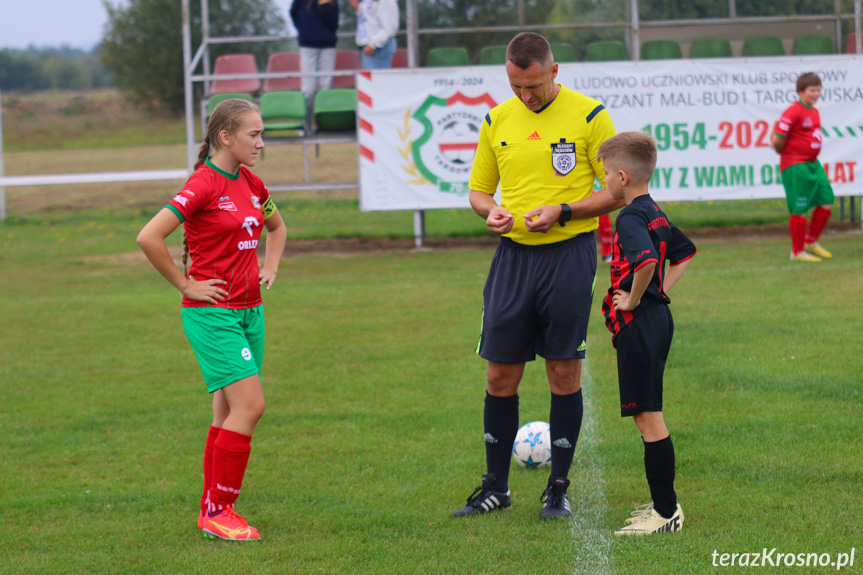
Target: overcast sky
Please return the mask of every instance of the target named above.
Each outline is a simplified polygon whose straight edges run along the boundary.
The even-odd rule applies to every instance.
[[[0,49],[7,48],[23,49],[33,45],[38,48],[47,47],[59,47],[64,44],[74,48],[90,50],[100,41],[107,16],[101,0],[1,0],[0,5]],[[287,19],[287,10],[292,0],[272,0],[281,10],[282,16]],[[120,0],[111,0],[111,4],[117,4]]]

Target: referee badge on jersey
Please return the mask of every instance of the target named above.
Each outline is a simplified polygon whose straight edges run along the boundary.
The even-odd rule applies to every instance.
[[[567,175],[576,165],[575,143],[560,142],[551,144],[552,152],[552,165],[556,172],[561,175]]]

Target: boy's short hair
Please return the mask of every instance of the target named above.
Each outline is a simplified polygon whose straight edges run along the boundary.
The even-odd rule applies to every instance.
[[[657,149],[656,140],[647,133],[640,131],[629,131],[620,133],[604,142],[599,148],[597,160],[610,160],[618,162],[620,168],[627,171],[635,184],[641,184],[649,182],[653,176],[657,160]]]
[[[804,91],[811,86],[823,86],[820,77],[815,72],[807,72],[802,74],[797,78],[796,87],[798,94]]]
[[[525,70],[537,62],[543,66],[547,64],[550,59],[553,63],[553,58],[549,42],[546,38],[539,34],[532,32],[523,32],[518,34],[509,42],[506,52],[506,60],[512,62],[519,68]]]

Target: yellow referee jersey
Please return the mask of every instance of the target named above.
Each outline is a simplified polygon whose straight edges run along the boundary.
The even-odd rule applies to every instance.
[[[595,159],[602,142],[616,134],[610,115],[598,101],[562,86],[557,97],[539,113],[529,110],[519,98],[514,97],[493,108],[487,115],[482,125],[469,183],[469,189],[494,195],[499,182],[501,190],[501,205],[514,216],[513,230],[504,235],[521,244],[535,245],[559,242],[597,228],[597,219],[573,220],[564,227],[556,226],[545,234],[526,231],[523,215],[539,206],[574,202],[592,194],[595,176],[604,184],[602,164]]]

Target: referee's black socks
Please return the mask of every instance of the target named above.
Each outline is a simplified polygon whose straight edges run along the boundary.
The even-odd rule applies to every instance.
[[[677,501],[674,489],[675,469],[675,456],[673,444],[670,436],[655,442],[644,442],[644,462],[646,476],[655,510],[665,518],[671,518],[676,511]]]
[[[552,455],[550,477],[556,477],[567,478],[573,458],[583,419],[583,397],[581,389],[575,393],[566,395],[557,395],[551,392],[550,424],[551,451]]]
[[[495,491],[504,492],[508,490],[508,479],[513,446],[518,429],[519,415],[518,409],[519,403],[518,395],[507,397],[492,396],[487,392],[485,397],[484,412],[484,436],[486,449],[487,471],[495,475],[495,483],[491,488]]]

